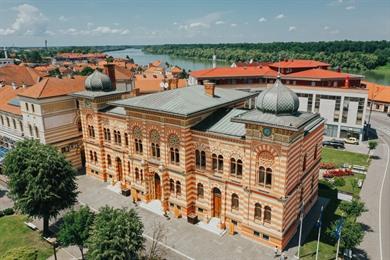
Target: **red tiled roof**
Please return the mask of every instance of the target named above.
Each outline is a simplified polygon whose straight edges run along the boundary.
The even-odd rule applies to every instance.
[[[44,76],[44,74],[37,71],[32,68],[25,66],[12,65],[14,64],[10,65],[7,65],[3,67],[0,68],[0,82],[4,82],[5,84],[10,85],[14,82],[19,86],[24,84],[28,85],[32,85],[36,83],[38,79],[38,77],[40,77]]]
[[[390,103],[390,86],[386,86],[377,84],[370,82],[361,82],[365,84],[366,84],[369,92],[368,94],[368,98],[371,100],[377,101],[380,102]]]
[[[57,58],[61,58],[76,59],[85,59],[104,58],[108,55],[101,53],[89,53],[85,54],[81,53],[58,53],[57,56]]]
[[[14,90],[12,86],[8,85],[6,85],[0,88],[0,97],[1,95],[0,102],[0,110],[3,111],[14,114],[18,115],[22,115],[21,114],[20,106],[15,106],[8,103],[13,99],[17,98],[18,94],[25,90],[26,89],[20,88],[18,88]]]
[[[160,83],[165,79],[163,78],[158,78],[148,77],[144,78],[143,75],[136,75],[135,80],[135,88],[141,89],[140,90],[140,94],[145,94],[157,92],[161,91]],[[178,88],[181,88],[186,86],[187,84],[185,79],[179,79],[178,82]]]
[[[346,79],[347,77],[352,78],[361,78],[361,77],[357,75],[353,75],[346,73],[339,72],[330,70],[320,69],[316,68],[318,69],[311,69],[293,73],[288,74],[283,77],[286,78],[307,78],[314,79],[312,78],[319,79]]]
[[[220,67],[193,71],[190,73],[192,77],[199,78],[208,78],[229,77],[252,77],[269,76],[276,77],[278,73],[267,66],[262,67]]]
[[[21,96],[40,99],[41,98],[46,98],[67,95],[76,92],[81,91],[85,89],[85,81],[86,77],[78,76],[73,77],[75,78],[61,78],[51,77],[45,78],[39,82],[34,85],[23,90],[19,95]]]
[[[290,60],[277,62],[269,64],[270,67],[278,68],[280,67],[281,69],[288,68],[313,68],[326,66],[328,67],[331,65],[330,64],[318,61],[312,60],[305,60],[293,59],[295,60]]]

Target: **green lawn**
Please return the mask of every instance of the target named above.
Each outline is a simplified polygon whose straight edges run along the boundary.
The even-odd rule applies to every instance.
[[[322,223],[322,227],[320,243],[319,254],[319,259],[335,259],[336,249],[335,242],[326,232],[331,223],[339,218],[338,211],[338,207],[340,202],[337,198],[337,190],[328,186],[328,185],[321,183],[319,185],[319,196],[331,199],[326,208],[324,208]],[[317,244],[318,229],[315,226],[311,231],[307,239],[305,244],[301,247],[301,259],[309,260],[310,259],[315,259],[316,248]]]
[[[357,187],[355,190],[353,190],[352,185],[352,181],[357,178],[358,179],[364,180],[365,179],[365,175],[363,174],[354,174],[353,176],[341,177],[338,178],[343,178],[345,181],[345,185],[340,187],[337,187],[338,190],[344,192],[350,193],[354,195],[355,196],[359,195],[360,191],[360,188]]]
[[[359,153],[355,153],[347,151],[339,150],[331,148],[323,147],[322,150],[322,162],[331,162],[335,163],[338,167],[340,167],[345,163],[349,163],[347,164],[366,166],[366,167],[369,165],[369,161],[367,161],[368,157],[368,155]]]
[[[52,250],[48,243],[43,240],[40,235],[37,231],[33,231],[26,226],[23,222],[26,221],[26,217],[19,215],[14,215],[10,216],[5,216],[0,218],[0,259],[3,259],[5,254],[8,250],[20,247],[30,247],[38,250],[38,259],[46,259],[52,255]]]

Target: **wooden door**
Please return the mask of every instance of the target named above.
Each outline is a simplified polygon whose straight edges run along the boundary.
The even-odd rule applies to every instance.
[[[219,189],[215,188],[213,191],[213,217],[217,217],[219,218],[221,214],[221,191],[220,193]]]
[[[161,200],[161,193],[162,195],[161,187],[161,182],[160,178],[158,174],[155,174],[154,182],[155,184],[155,192],[154,190],[155,194],[155,199]]]

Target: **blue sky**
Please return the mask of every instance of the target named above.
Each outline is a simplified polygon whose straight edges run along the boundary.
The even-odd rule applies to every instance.
[[[129,0],[94,1],[72,0],[38,0],[32,1],[0,0],[0,46],[42,46],[46,38],[50,46],[67,45],[141,44],[188,43],[258,42],[340,40],[346,39],[357,40],[390,40],[390,0],[288,0],[284,1],[272,0],[265,1],[253,0],[150,0],[137,1]]]

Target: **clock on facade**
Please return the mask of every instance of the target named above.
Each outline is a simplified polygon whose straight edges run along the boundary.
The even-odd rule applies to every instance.
[[[263,128],[263,134],[264,136],[269,137],[271,135],[272,131],[270,128]]]

